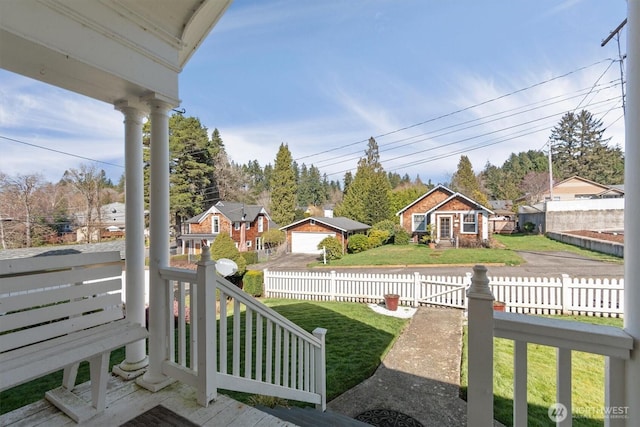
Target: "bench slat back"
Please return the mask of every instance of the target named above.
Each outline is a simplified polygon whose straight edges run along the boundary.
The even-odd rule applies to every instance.
[[[122,268],[118,251],[105,253],[64,255],[25,259],[0,261],[0,335],[0,353],[96,326],[123,318],[121,287]]]

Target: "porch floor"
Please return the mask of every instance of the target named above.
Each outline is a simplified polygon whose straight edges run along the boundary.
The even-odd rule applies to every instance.
[[[196,403],[195,388],[177,382],[154,394],[140,387],[133,381],[125,381],[112,375],[108,383],[107,406],[104,412],[87,421],[84,425],[109,427],[118,426],[160,404],[196,424],[202,426],[253,426],[260,427],[283,426],[295,426],[221,394],[205,408]],[[47,401],[43,399],[0,416],[0,426],[43,426],[50,427],[79,425]],[[73,392],[90,402],[90,382],[78,386]]]

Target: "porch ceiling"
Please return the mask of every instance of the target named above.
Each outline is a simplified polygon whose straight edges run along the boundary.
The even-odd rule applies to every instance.
[[[18,0],[5,0],[0,3],[0,67],[16,73],[110,103],[120,100],[135,102],[145,94],[151,92],[178,103],[178,75],[186,63],[228,7],[231,0]]]

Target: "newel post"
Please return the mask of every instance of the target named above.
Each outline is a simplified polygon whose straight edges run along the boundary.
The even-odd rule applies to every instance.
[[[321,402],[316,405],[316,409],[324,412],[326,409],[326,357],[325,346],[327,329],[321,328],[317,328],[311,333],[320,340],[320,347],[315,350],[315,392],[321,396]]]
[[[216,332],[216,298],[217,276],[215,262],[211,259],[209,247],[203,245],[200,260],[197,265],[196,306],[197,315],[195,321],[197,325],[197,384],[197,402],[201,405],[206,407],[211,400],[215,399],[217,394],[216,373],[217,360],[216,343],[217,339]]]
[[[489,286],[489,280],[487,276],[487,268],[481,264],[473,267],[473,274],[470,287],[467,292],[468,304],[468,377],[467,402],[467,422],[469,427],[485,427],[493,424],[493,296]]]

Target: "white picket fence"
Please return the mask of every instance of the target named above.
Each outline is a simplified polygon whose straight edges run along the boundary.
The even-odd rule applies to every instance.
[[[322,301],[337,301],[371,303],[382,303],[385,294],[399,294],[401,305],[417,306],[421,304],[460,308],[467,309],[466,290],[471,282],[471,273],[461,276],[437,276],[423,275],[417,272],[410,274],[385,274],[324,271],[274,271],[264,270],[264,292],[266,297]],[[495,300],[504,302],[506,312],[536,314],[575,314],[608,317],[622,317],[624,301],[624,279],[572,278],[564,274],[559,277],[546,278],[534,277],[490,277],[490,284]]]

